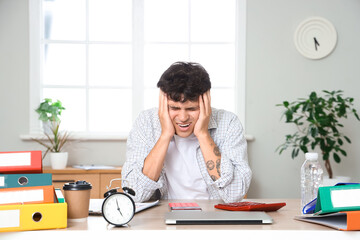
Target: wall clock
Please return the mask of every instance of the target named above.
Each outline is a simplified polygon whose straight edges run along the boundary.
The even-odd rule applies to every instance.
[[[329,55],[334,49],[336,45],[337,41],[337,33],[335,28],[331,22],[324,18],[320,17],[310,17],[301,22],[297,28],[294,35],[294,42],[297,50],[305,57],[311,59],[321,59]]]

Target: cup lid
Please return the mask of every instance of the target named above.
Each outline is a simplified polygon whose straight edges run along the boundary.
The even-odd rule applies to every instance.
[[[92,189],[92,187],[91,183],[89,183],[85,181],[77,181],[75,182],[65,183],[63,187],[63,190],[87,190]]]

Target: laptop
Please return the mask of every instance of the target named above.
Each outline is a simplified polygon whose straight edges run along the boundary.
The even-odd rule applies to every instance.
[[[165,223],[171,225],[217,225],[254,224],[269,224],[273,223],[273,219],[269,215],[264,212],[258,212],[254,211],[250,212],[240,211],[237,212],[233,211],[217,211],[213,212],[195,211],[178,211],[174,212],[170,212],[166,213],[165,218]]]

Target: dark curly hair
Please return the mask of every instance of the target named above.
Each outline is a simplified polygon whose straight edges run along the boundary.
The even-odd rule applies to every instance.
[[[191,62],[175,62],[163,73],[157,85],[163,92],[167,94],[170,99],[174,101],[183,103],[187,101],[197,101],[199,96],[206,92],[211,88],[211,84],[209,76],[207,72],[200,64]]]

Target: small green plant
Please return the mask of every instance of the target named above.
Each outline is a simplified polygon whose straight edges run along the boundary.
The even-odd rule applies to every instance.
[[[287,101],[277,105],[285,108],[284,114],[286,123],[292,123],[296,125],[297,131],[293,134],[289,134],[285,136],[285,142],[276,149],[280,154],[288,148],[292,148],[292,153],[291,155],[293,159],[298,156],[300,150],[305,153],[311,148],[313,150],[318,146],[322,153],[324,162],[329,178],[333,178],[333,174],[329,159],[331,155],[336,163],[341,163],[341,155],[347,156],[346,152],[343,148],[344,142],[351,143],[350,138],[341,133],[338,129],[344,127],[338,120],[348,117],[348,114],[352,114],[360,121],[358,114],[353,106],[354,102],[354,98],[347,97],[343,97],[343,91],[341,90],[331,92],[324,90],[325,96],[321,97],[315,92],[311,92],[308,98],[301,98],[296,101],[290,103]]]
[[[65,131],[63,132],[59,131],[60,123],[60,121],[52,121],[51,124],[51,130],[52,134],[50,136],[48,133],[44,133],[46,137],[46,139],[39,139],[33,138],[31,139],[37,142],[46,148],[46,150],[43,156],[44,159],[48,152],[61,152],[64,146],[67,142],[69,137],[69,132]]]
[[[52,99],[48,98],[45,98],[43,102],[40,103],[39,107],[35,110],[39,115],[39,120],[45,121],[56,122],[60,121],[59,115],[60,116],[61,114],[63,109],[64,111],[65,109],[62,105],[61,101],[59,100],[55,101],[57,102],[52,102]]]

